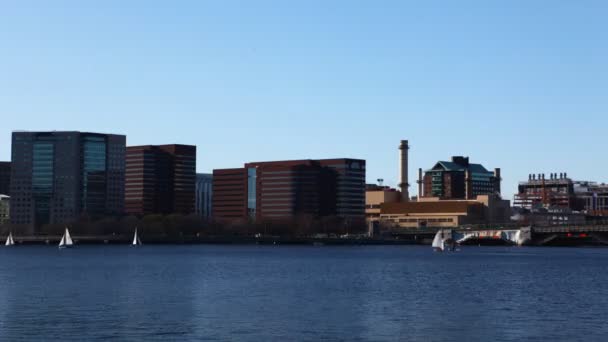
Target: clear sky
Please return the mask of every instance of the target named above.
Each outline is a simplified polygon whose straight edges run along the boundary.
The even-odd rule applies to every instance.
[[[10,160],[10,133],[14,130],[80,130],[127,134],[128,145],[178,143],[198,145],[198,172],[238,166],[249,161],[313,158],[351,157],[366,159],[369,183],[383,177],[389,185],[397,185],[399,139],[411,140],[410,179],[414,182],[419,166],[425,169],[453,155],[465,155],[489,168],[503,168],[503,193],[510,199],[518,182],[531,173],[566,172],[575,179],[608,181],[608,1],[513,0],[509,1],[402,1],[304,0],[284,1],[225,0],[207,1],[61,1],[0,0],[0,160]]]

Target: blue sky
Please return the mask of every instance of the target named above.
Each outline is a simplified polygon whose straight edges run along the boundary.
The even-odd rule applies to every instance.
[[[418,167],[426,168],[453,155],[465,155],[489,168],[503,168],[503,194],[510,198],[518,182],[531,173],[565,172],[577,179],[607,181],[608,81],[608,1],[404,1],[230,1],[46,1],[6,0],[0,2],[0,160],[10,160],[10,132],[14,130],[84,130],[127,134],[128,145],[176,143],[195,144],[198,148],[198,172],[237,166],[249,161],[312,158],[352,157],[366,159],[368,182],[383,177],[389,185],[397,185],[399,139],[411,140],[410,177],[413,181]]]

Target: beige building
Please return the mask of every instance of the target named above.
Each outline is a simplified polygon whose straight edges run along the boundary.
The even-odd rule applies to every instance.
[[[400,202],[401,196],[401,192],[395,189],[389,187],[373,186],[375,185],[370,186],[368,185],[365,196],[366,200],[365,213],[367,221],[376,221],[380,219],[381,209],[381,205],[384,203],[395,203]]]
[[[5,195],[0,195],[0,225],[5,223],[9,223],[9,218],[10,202],[9,204],[10,197]]]
[[[491,195],[480,195],[474,200],[441,200],[438,198],[422,198],[416,202],[412,202],[384,203],[380,205],[380,221],[393,226],[401,228],[413,228],[436,227],[452,228],[470,224],[491,224],[508,223],[510,215],[510,202]]]

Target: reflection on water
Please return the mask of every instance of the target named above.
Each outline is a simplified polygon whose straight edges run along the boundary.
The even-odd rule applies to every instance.
[[[342,247],[202,246],[80,246],[69,251],[43,246],[0,248],[0,340],[83,340],[100,339],[143,340],[315,340],[319,339],[461,341],[571,340],[575,339],[602,340],[607,331],[608,299],[602,286],[607,282],[608,249],[559,248],[464,247],[461,252],[438,254],[425,247],[398,246]]]

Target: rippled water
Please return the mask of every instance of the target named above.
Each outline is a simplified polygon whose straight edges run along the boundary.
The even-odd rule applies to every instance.
[[[428,247],[396,246],[341,247],[255,246],[198,246],[80,246],[69,251],[43,246],[0,248],[0,340],[87,340],[104,339],[160,341],[173,340],[361,340],[477,341],[564,340],[606,341],[608,334],[608,249],[570,248],[465,247],[458,253],[436,254]]]

